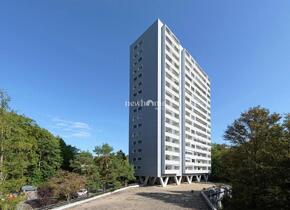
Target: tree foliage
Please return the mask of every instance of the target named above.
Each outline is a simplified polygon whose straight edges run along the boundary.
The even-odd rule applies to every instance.
[[[73,170],[73,172],[75,172],[86,177],[87,183],[87,187],[89,190],[90,191],[95,191],[99,188],[100,184],[100,180],[99,182],[100,177],[98,168],[94,161],[94,159],[93,155],[89,152],[81,152],[77,154],[71,162],[70,166]]]
[[[103,144],[102,146],[96,146],[94,151],[97,155],[95,159],[95,161],[100,171],[100,181],[102,185],[104,190],[110,185],[114,186],[116,188],[122,185],[126,185],[128,181],[134,180],[134,171],[132,167],[129,163],[128,160],[122,151],[118,151],[115,155],[113,152],[113,148],[107,144]]]
[[[62,160],[61,169],[63,170],[72,171],[73,169],[70,164],[71,164],[71,162],[75,157],[78,154],[79,150],[77,148],[67,144],[65,142],[62,138],[58,137],[60,144],[61,154]]]
[[[38,195],[42,198],[48,199],[47,198],[47,194],[50,194],[60,199],[65,198],[69,202],[74,195],[75,197],[75,193],[84,188],[85,186],[86,181],[84,177],[79,175],[76,173],[65,171],[60,170],[57,174],[48,181],[45,185],[40,188],[41,189],[38,193]]]
[[[121,156],[119,156],[117,155],[112,158],[112,170],[113,175],[114,183],[116,186],[122,186],[120,185],[127,186],[128,182],[135,180],[133,166],[129,164],[128,158],[127,160],[125,157],[125,159]]]
[[[51,134],[46,130],[39,127],[33,120],[8,109],[9,105],[9,97],[5,95],[1,90],[0,93],[0,102],[1,106],[0,117],[0,183],[1,181],[0,191],[3,192],[19,191],[21,186],[28,183],[39,183],[54,175],[59,168],[61,163],[61,158],[60,154],[59,141]]]
[[[228,180],[228,176],[226,168],[227,164],[226,155],[229,151],[229,147],[227,145],[223,144],[212,144],[211,153],[211,165],[212,163],[210,178],[213,181],[222,181],[227,182]]]
[[[261,209],[265,210],[269,209],[290,209],[290,148],[289,128],[290,122],[289,114],[285,117],[282,123],[282,116],[276,113],[270,113],[269,110],[259,107],[254,107],[246,112],[242,113],[240,118],[234,121],[232,125],[228,126],[224,136],[231,146],[228,152],[223,155],[225,167],[223,167],[227,174],[229,180],[232,185],[233,193],[233,197],[230,203],[231,209]]]
[[[0,90],[0,196],[14,192],[19,192],[22,185],[30,184],[38,186],[38,195],[41,197],[44,204],[48,203],[53,196],[70,200],[73,194],[84,187],[91,192],[98,190],[100,186],[104,189],[111,187],[117,188],[128,183],[134,179],[134,172],[132,167],[129,163],[125,153],[120,150],[114,153],[112,147],[108,144],[104,144],[100,146],[96,146],[94,150],[96,157],[89,152],[80,151],[76,148],[66,144],[64,140],[59,137],[56,137],[47,130],[39,127],[35,121],[23,115],[17,113],[9,108],[10,97],[5,92]]]
[[[36,137],[37,135],[38,147],[37,152],[39,157],[38,161],[38,165],[41,176],[40,179],[42,181],[47,179],[53,176],[60,168],[62,161],[59,139],[55,137],[45,129],[37,128],[37,130],[35,134]]]
[[[104,189],[105,191],[109,184],[113,184],[114,181],[112,163],[112,157],[111,159],[113,148],[107,144],[103,144],[102,146],[96,146],[94,150],[97,156],[96,155],[95,161],[100,171],[100,181],[103,187],[103,191]]]

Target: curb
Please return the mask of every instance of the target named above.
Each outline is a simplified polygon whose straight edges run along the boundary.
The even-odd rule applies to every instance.
[[[73,202],[75,203],[66,204],[66,205],[54,208],[51,210],[61,210],[76,206],[81,204],[89,202],[97,199],[100,198],[113,194],[119,192],[132,188],[141,187],[138,185],[132,185],[134,186],[130,186],[118,189],[114,191],[106,193],[92,197],[81,201]]]

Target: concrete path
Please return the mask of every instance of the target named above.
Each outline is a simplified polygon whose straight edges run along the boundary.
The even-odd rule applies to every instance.
[[[201,196],[199,191],[203,188],[206,188],[212,186],[212,184],[198,183],[186,184],[186,183],[178,186],[174,185],[169,185],[165,188],[157,186],[153,186],[134,188],[101,198],[69,209],[72,210],[182,210],[190,209],[199,210],[209,210],[205,202]],[[190,192],[194,189],[194,193]]]

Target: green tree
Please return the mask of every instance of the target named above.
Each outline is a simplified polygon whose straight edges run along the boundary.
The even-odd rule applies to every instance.
[[[0,89],[0,112],[5,112],[9,110],[9,103],[11,99],[10,98],[10,97],[4,90]]]
[[[230,203],[231,209],[261,209],[265,210],[269,209],[289,209],[290,194],[289,187],[289,167],[290,163],[289,148],[290,143],[289,134],[289,115],[285,118],[284,123],[281,123],[281,116],[276,113],[271,114],[269,110],[259,107],[255,107],[241,114],[240,118],[234,121],[234,123],[227,128],[224,137],[231,145],[230,152],[225,155],[227,162],[227,167],[230,183],[231,181],[233,192],[233,197]]]
[[[71,162],[70,166],[73,170],[73,172],[75,172],[86,177],[87,183],[87,187],[89,191],[96,191],[100,186],[100,177],[99,173],[98,168],[95,163],[93,155],[89,152],[81,152],[77,154]]]
[[[3,183],[6,178],[6,174],[4,174],[4,150],[7,139],[11,129],[8,122],[9,122],[7,114],[9,107],[10,98],[7,94],[7,93],[0,89],[0,184],[3,185]]]
[[[104,191],[106,190],[109,184],[113,184],[114,183],[114,179],[112,165],[112,154],[113,148],[107,144],[103,144],[102,146],[96,146],[94,150],[97,156],[96,155],[95,161],[99,169],[100,175],[100,181],[102,185]]]
[[[37,153],[39,158],[38,161],[38,169],[40,172],[41,178],[40,176],[40,181],[43,181],[55,175],[58,170],[60,168],[62,161],[60,145],[59,139],[55,137],[49,132],[45,129],[39,128],[41,127],[36,126],[34,129],[34,136],[36,137],[38,146],[37,149]]]
[[[104,157],[108,158],[112,153],[113,149],[114,148],[110,146],[110,145],[106,143],[101,146],[96,146],[94,150],[95,154],[96,152],[97,157]]]
[[[122,186],[120,185],[127,186],[128,182],[135,180],[134,171],[133,167],[126,158],[124,160],[123,156],[117,155],[113,157],[112,158],[112,164],[113,176],[114,184],[116,188]]]
[[[2,158],[1,169],[1,177],[2,182],[1,187],[3,191],[18,191],[21,185],[26,183],[37,162],[37,153],[36,155],[37,142],[35,138],[31,135],[31,128],[35,125],[34,121],[26,117],[19,115],[14,112],[6,112],[4,117],[2,115],[0,124],[5,123],[5,129],[1,130],[5,132],[3,132],[1,144],[2,149],[1,154]]]
[[[58,137],[60,144],[61,154],[62,160],[61,169],[64,170],[71,171],[73,170],[70,165],[71,162],[75,157],[79,151],[77,148],[70,145],[67,145],[63,139],[59,137]]]
[[[127,158],[125,154],[122,150],[120,150],[116,152],[116,157],[123,160],[126,160]]]
[[[214,181],[228,181],[226,171],[227,171],[225,167],[226,167],[227,163],[226,164],[225,156],[226,154],[229,150],[228,146],[224,144],[212,144],[211,153],[211,170],[210,179]]]
[[[52,135],[51,133],[46,130],[39,127],[34,120],[10,110],[9,105],[10,98],[5,92],[0,90],[0,192],[5,193],[19,191],[21,186],[25,184],[38,184],[51,177],[56,173],[62,163],[60,144],[60,140]]]
[[[95,159],[97,165],[99,169],[100,175],[100,180],[105,191],[108,186],[108,185],[112,185],[114,188],[118,188],[122,185],[127,185],[128,182],[135,180],[133,167],[130,165],[128,160],[126,156],[121,150],[115,153],[113,153],[113,148],[107,144],[103,144],[102,146],[97,146],[94,151],[97,155]]]

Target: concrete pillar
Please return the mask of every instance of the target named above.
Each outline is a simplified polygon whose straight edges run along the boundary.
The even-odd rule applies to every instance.
[[[142,185],[144,181],[142,177],[141,176],[137,177],[139,178],[139,183]]]
[[[169,179],[169,177],[164,177],[165,178],[163,181],[163,177],[160,177],[159,178],[160,182],[162,186],[162,187],[166,187]]]
[[[158,177],[152,177],[150,181],[150,185],[154,185],[156,181],[156,178]]]
[[[201,181],[201,175],[196,175],[196,179],[198,183],[199,182]]]
[[[145,186],[147,185],[149,178],[149,176],[146,176],[142,185]]]
[[[174,176],[175,181],[177,185],[180,185],[182,177],[182,176],[177,177],[179,176]]]
[[[206,174],[203,175],[205,182],[209,181],[208,180],[208,175]]]
[[[191,185],[192,181],[193,176],[186,176],[186,178],[189,185],[190,183]]]

